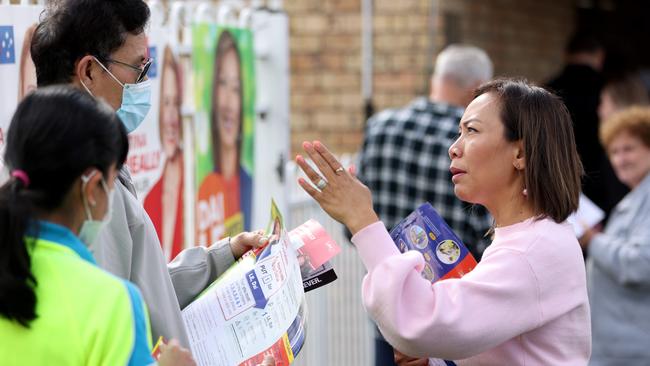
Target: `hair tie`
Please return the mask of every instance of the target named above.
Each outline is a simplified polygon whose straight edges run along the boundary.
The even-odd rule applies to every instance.
[[[29,177],[25,171],[21,170],[14,170],[11,174],[13,178],[14,177],[21,181],[25,187],[26,188],[30,185],[30,181]]]

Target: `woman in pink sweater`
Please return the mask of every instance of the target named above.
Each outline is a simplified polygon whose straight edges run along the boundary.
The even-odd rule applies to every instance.
[[[590,318],[583,257],[571,226],[564,221],[577,208],[582,168],[576,150],[570,117],[562,102],[549,92],[523,81],[506,79],[489,82],[480,87],[460,122],[458,139],[449,149],[451,178],[455,185],[455,193],[461,200],[485,206],[495,219],[494,240],[475,269],[460,279],[448,279],[432,284],[420,276],[425,261],[419,252],[400,253],[373,210],[370,191],[339,163],[322,144],[305,142],[302,146],[321,172],[311,169],[300,155],[295,159],[318,190],[302,178],[298,182],[330,216],[347,226],[354,235],[352,239],[368,271],[362,285],[364,304],[388,341],[399,351],[412,357],[452,359],[461,365],[586,365],[591,353]],[[426,359],[403,358],[403,364],[426,364]]]

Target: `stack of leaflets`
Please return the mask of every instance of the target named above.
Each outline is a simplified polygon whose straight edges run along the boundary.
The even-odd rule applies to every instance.
[[[306,317],[305,290],[321,286],[336,279],[336,275],[328,261],[341,250],[316,221],[311,220],[289,233],[285,230],[282,217],[276,205],[272,201],[271,218],[267,232],[271,241],[264,247],[247,253],[182,311],[192,353],[198,365],[223,366],[253,366],[262,362],[265,356],[274,356],[277,366],[291,365],[304,344],[306,332]]]
[[[476,268],[477,262],[462,242],[435,210],[428,202],[421,205],[392,229],[390,233],[391,237],[398,248],[402,253],[412,250],[421,252],[425,260],[425,265],[421,275],[432,283],[451,278],[459,278]],[[452,366],[456,364],[451,361],[436,359],[429,359],[429,366]]]

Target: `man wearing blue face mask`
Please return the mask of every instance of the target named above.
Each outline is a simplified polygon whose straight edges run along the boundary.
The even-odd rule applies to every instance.
[[[144,120],[151,106],[151,82],[147,77],[147,73],[154,59],[149,58],[144,62],[141,68],[125,63],[107,58],[107,61],[130,68],[139,74],[133,84],[121,82],[97,57],[92,57],[105,72],[110,76],[123,88],[122,93],[122,100],[119,108],[116,112],[129,133],[134,131]],[[83,78],[79,78],[79,82],[88,93],[92,95],[92,93],[84,83]]]
[[[44,13],[33,37],[31,51],[36,68],[39,87],[53,84],[70,83],[99,99],[103,99],[114,109],[129,132],[135,130],[144,119],[150,107],[151,86],[146,75],[152,61],[148,56],[144,30],[149,18],[149,9],[142,0],[64,0],[55,2]],[[249,248],[266,242],[261,232],[241,234],[214,244],[208,248],[197,247],[185,250],[170,264],[166,264],[154,226],[136,197],[132,181],[127,169],[123,167],[115,183],[114,200],[110,222],[99,233],[91,249],[99,265],[118,276],[132,281],[140,288],[149,307],[153,339],[163,336],[167,339],[176,338],[187,347],[188,342],[180,311],[184,307]]]

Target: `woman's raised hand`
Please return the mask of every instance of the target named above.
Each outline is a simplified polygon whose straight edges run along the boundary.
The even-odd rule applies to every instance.
[[[331,217],[345,225],[354,234],[363,228],[379,220],[373,209],[370,190],[353,175],[354,169],[346,170],[341,164],[322,143],[316,141],[312,142],[303,142],[303,149],[316,165],[318,171],[314,170],[301,155],[296,156],[296,161],[308,178],[318,189],[314,188],[311,184],[302,178],[299,178],[298,183]]]

